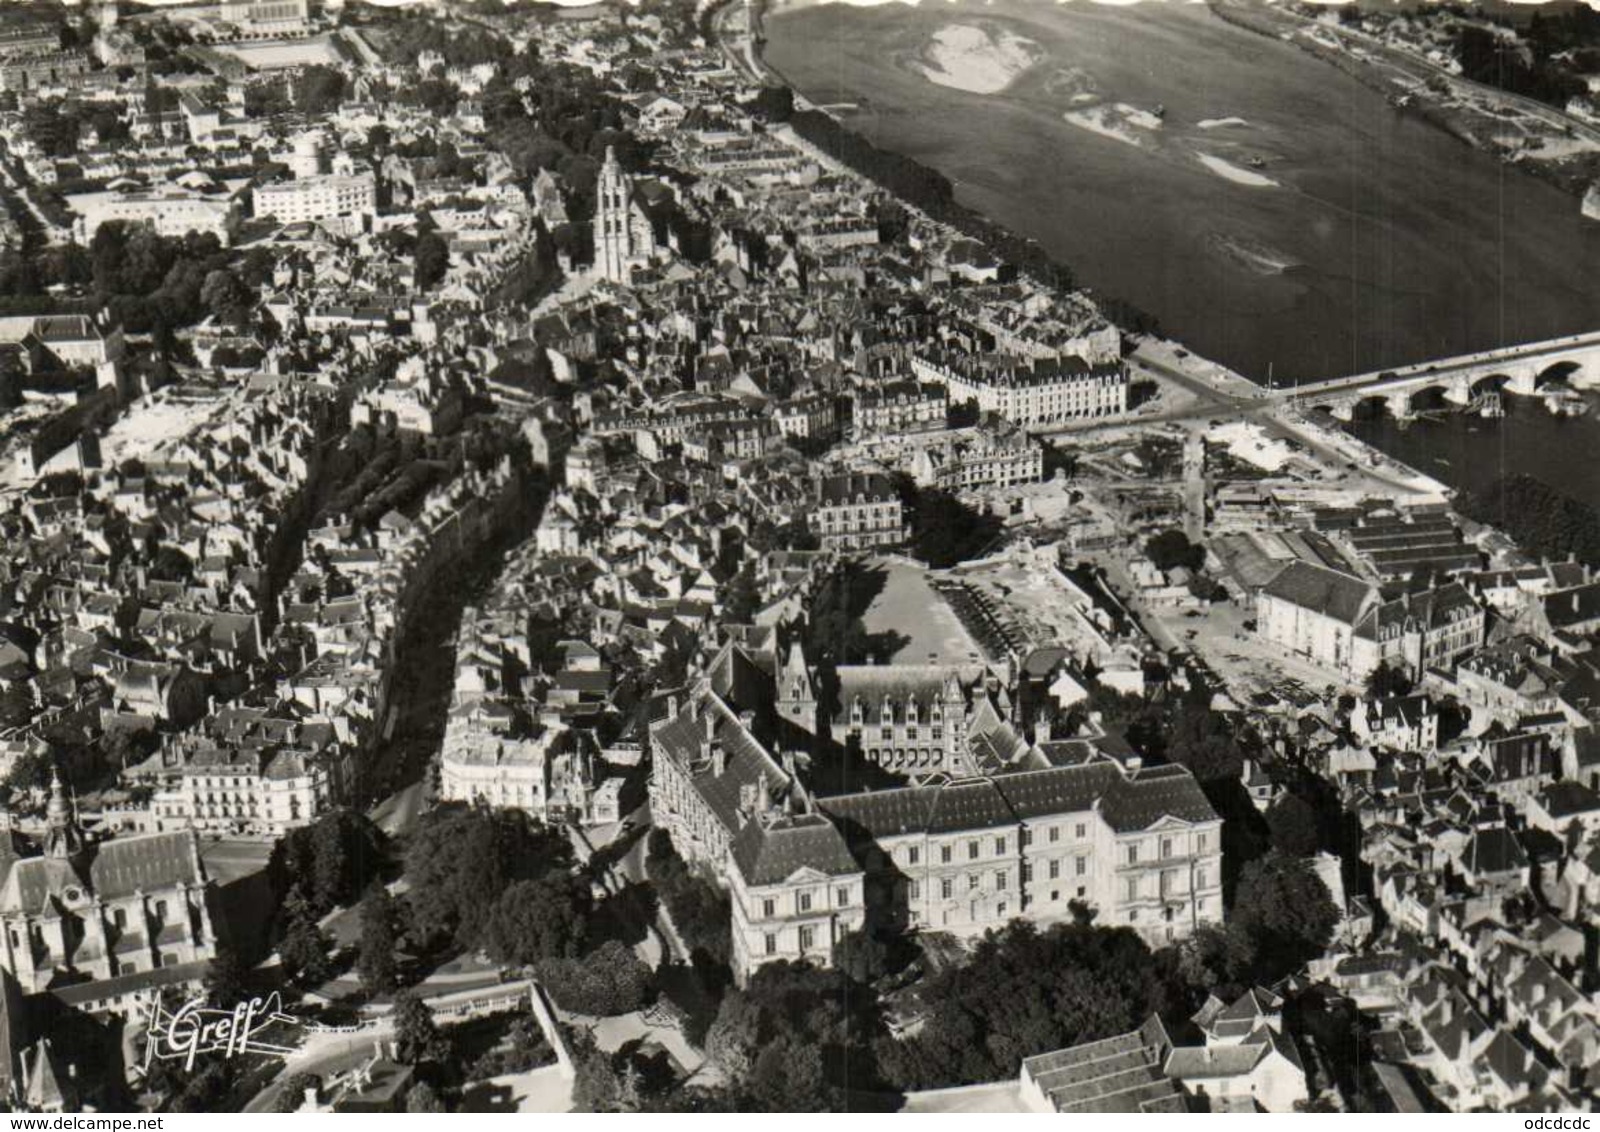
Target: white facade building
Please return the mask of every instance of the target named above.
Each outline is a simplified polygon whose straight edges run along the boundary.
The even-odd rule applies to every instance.
[[[377,213],[376,179],[370,172],[345,176],[323,175],[258,186],[254,191],[253,202],[254,215],[259,218],[272,216],[282,224],[369,219]]]

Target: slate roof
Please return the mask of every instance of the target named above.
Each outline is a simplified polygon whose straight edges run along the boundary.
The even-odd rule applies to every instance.
[[[1458,581],[1380,604],[1367,616],[1357,630],[1357,635],[1370,640],[1380,639],[1382,627],[1393,624],[1427,629],[1437,627],[1479,611],[1478,604],[1469,591]]]
[[[831,821],[819,814],[780,817],[777,821],[749,820],[732,841],[731,849],[734,861],[749,886],[760,886],[781,883],[801,869],[810,868],[828,876],[858,875],[862,870],[850,853],[841,834]]]
[[[1539,794],[1539,802],[1552,817],[1558,818],[1593,812],[1600,809],[1600,795],[1584,784],[1570,779],[1547,785]]]
[[[97,847],[90,869],[90,883],[101,899],[111,899],[141,890],[149,892],[182,884],[196,884],[204,881],[205,875],[193,833],[186,831],[142,835],[108,841]]]
[[[1009,774],[998,780],[1001,790],[1017,817],[1024,821],[1034,817],[1071,812],[1085,812],[1093,809],[1094,801],[1123,778],[1120,769],[1107,759],[1083,764]]]
[[[940,787],[910,787],[835,797],[818,800],[822,809],[846,825],[852,833],[859,831],[875,841],[887,837],[927,831],[933,797]]]
[[[1220,1037],[1242,1037],[1253,1032],[1264,1019],[1279,1013],[1283,1001],[1280,996],[1264,988],[1253,986],[1228,1005],[1212,995],[1193,1019],[1203,1030]]]
[[[1267,1052],[1263,1045],[1241,1043],[1236,1045],[1175,1047],[1166,1059],[1165,1072],[1170,1077],[1183,1080],[1229,1078],[1248,1074]]]
[[[961,687],[958,668],[938,665],[844,665],[836,668],[838,687],[833,722],[843,727],[851,722],[851,709],[857,697],[861,700],[863,724],[868,727],[880,724],[884,699],[889,701],[893,720],[900,724],[907,720],[906,705],[913,700],[917,703],[917,718],[922,725],[929,724],[934,703],[944,704],[946,685],[954,678]]]
[[[1600,618],[1600,582],[1555,591],[1544,596],[1543,601],[1546,617],[1552,629],[1559,629],[1576,624],[1580,624]]]
[[[1462,855],[1463,867],[1477,875],[1507,872],[1528,867],[1528,857],[1516,835],[1503,825],[1475,830]]]
[[[853,503],[859,499],[865,502],[890,502],[898,498],[892,481],[886,476],[875,473],[851,473],[825,477],[819,485],[819,505],[837,505]]]
[[[1503,1083],[1513,1088],[1542,1084],[1547,1077],[1547,1073],[1531,1054],[1508,1030],[1499,1029],[1479,1058],[1479,1064],[1492,1073]]]
[[[89,861],[86,869],[67,859],[39,856],[12,861],[0,891],[0,910],[36,912],[50,899],[70,887],[88,888],[102,899],[115,899],[138,891],[153,892],[185,884],[202,884],[206,879],[192,831],[133,835],[106,841],[88,850]]]
[[[33,857],[15,861],[8,872],[4,887],[0,889],[0,908],[8,912],[36,913],[42,910],[51,896],[69,887],[84,887],[84,880],[70,861],[46,857]]]
[[[929,815],[927,827],[929,834],[976,828],[988,828],[1017,823],[1018,819],[994,779],[977,779],[953,782],[937,789]]]
[[[1100,815],[1115,832],[1130,832],[1149,828],[1162,818],[1169,815],[1187,822],[1208,822],[1220,819],[1189,770],[1179,766],[1167,765],[1140,769],[1128,777],[1115,779],[1101,799]]]
[[[776,791],[787,784],[789,777],[782,769],[713,694],[701,698],[698,715],[682,710],[677,716],[658,725],[652,734],[656,757],[672,757],[688,769],[693,786],[730,834],[739,828],[740,787],[756,786],[764,772],[770,790]],[[724,774],[716,775],[712,764],[700,765],[706,713],[713,715],[713,739],[725,752]]]
[[[1310,609],[1347,624],[1354,625],[1375,597],[1377,591],[1369,584],[1348,574],[1297,560],[1286,565],[1262,590],[1264,594],[1283,600],[1298,607]]]
[[[1002,774],[989,778],[964,779],[944,784],[885,790],[819,800],[822,810],[847,826],[848,835],[865,834],[873,839],[915,833],[937,833],[1011,825],[1054,814],[1091,812],[1099,801],[1101,816],[1118,832],[1143,830],[1169,815],[1194,823],[1219,820],[1191,773],[1179,766],[1145,768],[1125,777],[1115,762],[1105,761]]]
[[[1158,1017],[1153,1016],[1139,1030],[1023,1059],[1023,1072],[1036,1083],[1057,1112],[1181,1112],[1186,1110],[1181,1090],[1161,1070],[1161,1062],[1171,1043]]]

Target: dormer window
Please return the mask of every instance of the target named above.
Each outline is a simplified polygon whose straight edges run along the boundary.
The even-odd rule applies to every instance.
[[[894,717],[892,701],[889,697],[885,696],[881,705],[880,717],[882,722],[886,724],[892,723]]]

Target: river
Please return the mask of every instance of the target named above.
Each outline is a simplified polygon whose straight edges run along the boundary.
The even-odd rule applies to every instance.
[[[920,6],[781,5],[766,19],[766,58],[798,91],[820,104],[855,103],[842,118],[878,144],[936,167],[954,182],[959,200],[1040,243],[1073,269],[1080,282],[1154,313],[1166,333],[1251,377],[1285,382],[1331,377],[1600,327],[1600,223],[1582,218],[1576,200],[1458,141],[1308,53],[1223,22],[1202,5],[1047,3],[1036,0],[958,0]],[[1600,412],[1580,421],[1555,421],[1532,401],[1505,421],[1361,422],[1352,431],[1422,470],[1463,486],[1482,472],[1532,471],[1576,489],[1563,464],[1578,436],[1587,451],[1600,444]],[[973,87],[997,73],[983,53],[1019,72],[1005,89],[977,92],[931,81],[930,67]],[[1583,497],[1600,504],[1599,467],[1582,481]]]
[[[1155,313],[1167,333],[1251,377],[1310,380],[1600,327],[1600,223],[1583,219],[1574,199],[1458,141],[1307,53],[1225,23],[1201,5],[1147,4],[1124,7],[1031,0],[958,1],[917,7],[828,5],[781,9],[767,19],[767,59],[796,89],[820,103],[858,103],[845,120],[877,143],[930,164],[953,179],[960,200],[1041,243],[1073,268],[1081,282]],[[931,82],[916,67],[933,36],[954,25],[1037,44],[1042,59],[999,94],[972,93]],[[1156,129],[1125,122],[1117,139],[1065,121],[1066,113],[1102,115],[1120,103],[1137,110],[1167,109]],[[1256,187],[1231,181],[1201,160],[1219,158],[1276,186]]]

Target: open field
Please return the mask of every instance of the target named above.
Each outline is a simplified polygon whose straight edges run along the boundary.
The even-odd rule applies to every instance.
[[[885,585],[865,612],[863,619],[868,633],[897,632],[911,638],[892,659],[899,664],[965,664],[981,662],[983,653],[949,605],[929,587],[926,570],[901,560],[889,560],[879,565],[887,574]]]
[[[313,65],[339,66],[342,58],[328,36],[324,35],[308,39],[215,45],[217,51],[234,56],[252,69],[262,71]]]

